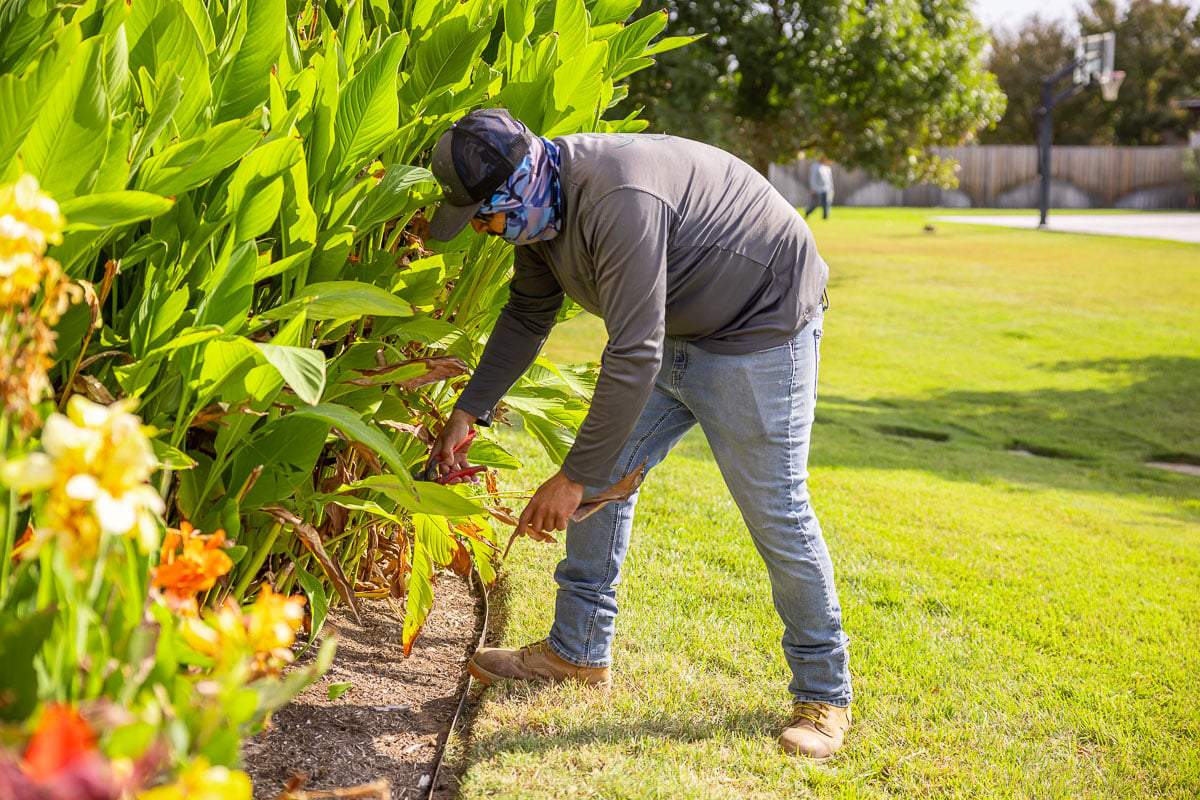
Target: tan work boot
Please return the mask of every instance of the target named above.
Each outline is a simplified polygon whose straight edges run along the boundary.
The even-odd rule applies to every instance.
[[[544,639],[515,650],[491,647],[480,648],[470,660],[467,667],[469,673],[484,685],[489,685],[498,680],[512,679],[558,683],[573,679],[604,689],[610,688],[612,684],[611,669],[607,667],[581,667],[567,662],[551,651]]]
[[[814,702],[798,702],[794,706],[791,718],[779,737],[779,743],[785,752],[807,758],[815,762],[824,762],[842,747],[846,733],[851,724],[851,713],[849,708]]]

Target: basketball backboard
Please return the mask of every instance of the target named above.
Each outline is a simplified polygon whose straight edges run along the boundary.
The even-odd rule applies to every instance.
[[[1074,84],[1080,86],[1098,84],[1103,85],[1111,82],[1115,56],[1115,35],[1112,31],[1083,37],[1076,44],[1076,65],[1074,73]]]

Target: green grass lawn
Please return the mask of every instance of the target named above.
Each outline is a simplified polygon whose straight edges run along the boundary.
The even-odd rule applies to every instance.
[[[647,480],[621,589],[613,692],[608,697],[580,687],[497,686],[485,692],[468,749],[462,797],[649,798],[1117,798],[1200,797],[1200,478],[1149,468],[1145,460],[1200,460],[1200,246],[1117,239],[938,223],[936,234],[922,233],[926,211],[838,209],[831,221],[812,223],[831,275],[810,483],[837,571],[855,685],[855,723],[842,756],[827,766],[809,766],[778,753],[774,738],[789,706],[786,671],[763,568],[698,430]],[[545,636],[553,609],[553,569],[562,547],[517,542],[493,604],[501,618],[498,641],[514,646]],[[548,350],[559,361],[596,360],[604,342],[597,320],[576,318],[556,331]],[[506,439],[528,462],[524,485],[531,488],[554,469],[529,440],[513,432]]]

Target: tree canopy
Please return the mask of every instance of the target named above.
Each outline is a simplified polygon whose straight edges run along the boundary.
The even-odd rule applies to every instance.
[[[1060,144],[1158,145],[1185,142],[1189,125],[1188,113],[1173,103],[1200,97],[1200,14],[1179,0],[1133,0],[1123,12],[1110,0],[1092,0],[1079,14],[1078,23],[1083,35],[1111,31],[1116,35],[1115,68],[1127,74],[1116,101],[1106,103],[1097,91],[1084,91],[1064,103],[1054,111],[1054,141]],[[1023,144],[1037,141],[1033,114],[1040,101],[1041,82],[1073,59],[1075,35],[1063,26],[1034,17],[1014,34],[997,33],[988,66],[1009,98],[1008,110],[995,128],[980,137],[984,142]]]
[[[658,130],[713,142],[741,156],[765,172],[768,164],[811,150],[899,183],[923,180],[952,181],[950,168],[932,155],[933,146],[959,144],[1002,116],[1005,98],[982,65],[987,37],[971,15],[967,0],[855,0],[833,3],[821,0],[668,0],[668,35],[707,35],[692,45],[660,56],[657,66],[633,77],[629,103],[645,105],[645,115]],[[662,0],[646,0],[640,14],[662,7]]]

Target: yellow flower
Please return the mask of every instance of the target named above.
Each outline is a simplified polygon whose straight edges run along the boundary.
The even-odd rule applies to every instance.
[[[148,482],[158,464],[141,423],[130,411],[133,401],[121,401],[108,406],[98,405],[77,394],[68,401],[67,415],[52,414],[42,431],[42,452],[0,466],[0,480],[21,492],[45,490],[45,504],[34,517],[38,544],[52,536],[76,555],[88,557],[95,555],[101,532],[113,535],[137,535],[146,551],[157,547],[161,514],[165,508],[161,498]]]
[[[0,230],[6,231],[0,238],[10,238],[14,243],[19,239],[24,240],[24,246],[39,255],[43,254],[48,243],[57,244],[62,242],[61,234],[65,224],[55,200],[41,190],[35,176],[24,174],[13,184],[0,185]]]
[[[246,773],[219,766],[210,766],[206,758],[199,757],[173,783],[140,792],[136,796],[136,800],[249,800],[252,796],[252,783]]]
[[[35,177],[25,174],[14,184],[0,185],[0,305],[25,305],[45,280],[55,284],[62,275],[56,263],[43,257],[49,244],[61,243],[64,221],[55,202],[47,195],[41,192]]]
[[[284,648],[289,648],[295,640],[295,633],[304,624],[304,598],[300,596],[289,597],[277,594],[268,585],[264,585],[259,595],[248,611],[247,617],[248,621],[247,625],[249,640],[257,652],[271,652]]]
[[[182,626],[183,637],[192,649],[226,667],[243,658],[252,657],[249,680],[279,673],[294,657],[290,648],[294,641],[296,632],[303,625],[305,599],[301,596],[282,596],[264,584],[254,603],[242,610],[230,599],[217,612],[206,612],[203,618],[185,617]]]
[[[204,618],[187,617],[183,620],[182,633],[187,644],[196,652],[218,661],[229,662],[241,657],[247,649],[246,642],[246,631],[241,610],[231,598],[217,612],[206,612]]]

